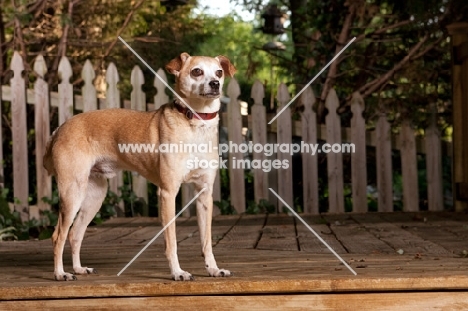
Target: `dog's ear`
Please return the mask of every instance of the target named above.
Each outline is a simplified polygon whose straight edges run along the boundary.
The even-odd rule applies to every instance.
[[[236,71],[237,71],[228,58],[222,55],[220,55],[216,57],[220,63],[223,70],[229,77],[233,77]]]
[[[178,76],[182,67],[185,62],[190,56],[189,54],[184,52],[177,57],[171,60],[165,67],[168,72],[177,76]]]

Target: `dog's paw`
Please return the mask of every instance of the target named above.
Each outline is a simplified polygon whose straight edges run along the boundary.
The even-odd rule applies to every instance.
[[[55,280],[58,281],[76,281],[77,279],[75,275],[68,273],[64,273],[60,274],[55,274]]]
[[[80,275],[87,274],[98,274],[97,270],[93,268],[83,267],[79,267],[81,268],[74,268],[75,275],[76,274]]]
[[[194,277],[189,273],[185,271],[181,271],[181,272],[173,274],[172,277],[173,280],[176,281],[193,281],[194,279]]]
[[[224,269],[214,268],[207,268],[207,270],[210,276],[215,277],[228,277],[233,276],[233,273],[228,270]]]

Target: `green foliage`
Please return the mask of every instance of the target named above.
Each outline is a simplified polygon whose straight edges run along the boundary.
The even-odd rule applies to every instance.
[[[0,191],[0,240],[6,240],[17,239],[24,235],[25,228],[22,224],[20,216],[17,211],[11,211],[7,200],[8,190],[2,188]]]
[[[116,207],[122,199],[122,198],[113,192],[109,190],[106,197],[103,202],[101,207],[99,211],[94,217],[92,222],[95,224],[100,224],[104,222],[106,220],[116,215],[116,211],[115,209]]]
[[[250,201],[248,202],[248,206],[246,210],[246,214],[256,214],[271,213],[275,213],[276,209],[274,205],[267,200],[263,199],[261,199],[258,204],[254,201]]]
[[[229,200],[225,200],[223,199],[220,201],[214,201],[213,203],[219,208],[221,215],[232,215],[236,214],[236,212],[233,206],[231,205]]]

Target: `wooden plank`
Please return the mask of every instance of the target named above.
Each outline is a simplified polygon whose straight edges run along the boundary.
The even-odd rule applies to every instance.
[[[73,72],[69,61],[66,56],[62,56],[58,68],[58,74],[61,81],[58,86],[59,106],[59,125],[63,124],[66,120],[70,119],[73,115],[73,98],[74,100],[73,91],[73,87],[70,81],[71,76],[72,78]]]
[[[378,196],[378,212],[389,212],[393,211],[393,196],[392,173],[392,169],[391,140],[390,142],[391,134],[390,123],[388,122],[386,114],[382,112],[379,116],[376,127],[377,142],[376,151],[377,178]]]
[[[118,222],[113,222],[109,227],[105,227],[104,230],[99,228],[103,226],[97,226],[100,230],[92,235],[85,235],[84,241],[96,242],[96,241],[100,244],[105,242],[119,240],[139,229],[145,226],[150,226],[159,225],[158,219],[142,217],[135,217],[131,218],[121,218],[126,221]]]
[[[45,197],[50,198],[52,197],[52,180],[48,173],[43,166],[43,157],[45,153],[46,145],[50,135],[49,106],[49,92],[48,85],[44,80],[44,76],[48,70],[42,55],[39,55],[36,59],[34,65],[34,70],[37,76],[37,79],[34,85],[35,97],[35,141],[36,145],[35,149],[36,157],[36,173],[37,205],[38,210],[34,214],[30,210],[30,219],[35,218],[39,220],[40,216],[39,211],[50,210],[50,205],[46,203],[41,199]]]
[[[93,111],[98,109],[97,102],[96,88],[93,83],[96,75],[93,67],[89,59],[87,59],[84,65],[81,73],[84,84],[82,88],[82,92],[83,96],[82,98],[83,106],[83,112]]]
[[[224,238],[233,227],[240,217],[239,215],[232,215],[225,217],[218,217],[212,220],[212,233],[211,231],[213,247],[218,243],[218,242]],[[191,247],[200,248],[201,244],[198,226],[195,219],[193,226],[194,230],[186,236],[181,240],[179,240],[179,232],[177,233],[180,247]],[[186,226],[185,223],[181,228]]]
[[[231,229],[217,245],[217,249],[221,248],[232,249],[253,249],[257,244],[259,240],[267,215],[242,215],[239,221],[236,226]]]
[[[350,105],[353,116],[351,120],[351,141],[355,147],[355,152],[351,153],[351,175],[353,208],[353,212],[368,212],[367,195],[367,170],[366,163],[367,159],[366,154],[366,127],[365,120],[362,114],[363,114],[365,107],[364,101],[361,95],[356,91],[352,96]]]
[[[377,239],[362,226],[346,215],[325,215],[324,218],[329,222],[331,230],[349,253],[356,254],[394,254],[396,251],[381,240]]]
[[[417,214],[395,213],[381,215],[385,220],[403,228],[410,233],[430,242],[438,245],[446,249],[453,256],[461,256],[462,252],[467,250],[466,243],[467,234],[462,234],[467,231],[464,222],[456,222],[454,221],[444,226],[430,220],[435,216],[425,217]],[[463,233],[457,235],[456,230]]]
[[[160,68],[157,72],[159,76],[164,82],[162,82],[156,75],[154,80],[153,84],[156,90],[156,94],[154,97],[154,109],[158,109],[164,104],[168,103],[169,101],[169,96],[165,93],[166,89],[166,87],[164,83],[165,82],[167,83],[167,77],[164,70]]]
[[[258,244],[257,249],[279,250],[294,251],[298,251],[298,243],[296,238],[295,225],[294,220],[292,216],[286,216],[282,214],[278,215],[270,215],[268,216],[266,225],[263,227],[262,232],[261,238]]]
[[[195,195],[195,191],[194,184],[192,183],[186,183],[181,185],[182,206],[183,207],[184,207],[193,199]],[[189,217],[195,215],[196,215],[196,199],[191,205],[191,206],[184,211],[183,216],[185,217]]]
[[[106,73],[106,80],[108,87],[106,91],[106,100],[103,106],[100,106],[100,109],[121,108],[120,93],[118,89],[117,85],[119,81],[119,75],[115,64],[111,62],[108,66]],[[118,172],[115,177],[109,180],[109,190],[118,195],[119,196],[122,194],[119,188],[123,186],[123,172]],[[120,204],[118,209],[117,207],[117,215],[122,217],[125,213],[124,209]]]
[[[12,92],[11,107],[11,117],[13,153],[13,193],[15,200],[15,210],[18,211],[23,222],[29,220],[28,199],[29,194],[28,189],[28,164],[27,133],[25,82],[22,76],[24,68],[23,60],[19,53],[15,50],[10,67],[14,74],[13,78],[10,80]]]
[[[143,73],[139,66],[135,65],[131,73],[130,81],[132,86],[131,99],[131,110],[146,111],[146,96],[142,89],[142,85],[144,84],[144,78]],[[148,189],[147,180],[138,173],[133,171],[132,176],[132,190],[139,199],[144,201],[144,207],[142,211],[142,216],[149,216],[148,205]]]
[[[444,293],[436,292],[412,293],[388,293],[352,294],[286,295],[276,294],[272,295],[236,296],[197,296],[163,297],[121,298],[117,299],[113,298],[70,299],[66,301],[67,310],[87,310],[91,309],[100,310],[158,309],[193,310],[194,306],[208,310],[226,310],[226,306],[230,306],[229,310],[310,310],[310,305],[315,310],[329,311],[334,310],[397,310],[407,311],[428,309],[449,310],[466,310],[468,306],[468,292],[450,292]],[[0,308],[8,310],[29,309],[63,310],[64,302],[59,300],[43,300],[39,301],[28,300],[24,301],[0,303]]]
[[[427,153],[426,158],[427,179],[428,211],[442,211],[444,207],[443,198],[443,187],[442,183],[443,179],[442,168],[442,156],[441,149],[440,132],[437,127],[436,112],[436,107],[435,102],[430,104],[432,112],[431,110],[430,124],[425,133],[425,141]]]
[[[344,213],[343,176],[343,164],[341,152],[336,152],[330,151],[327,155],[327,161],[329,204],[328,212],[333,213]],[[339,116],[337,114],[337,109],[339,106],[339,101],[335,90],[331,89],[328,94],[326,100],[325,105],[328,110],[328,113],[326,117],[327,137],[327,144],[333,145],[342,143],[341,136],[341,124]]]
[[[264,89],[263,85],[260,81],[256,80],[252,88],[251,94],[251,98],[254,99],[254,104],[251,108],[252,120],[252,142],[254,146],[258,144],[262,146],[265,146],[267,142],[266,119],[266,109],[263,104],[264,94]],[[256,203],[259,203],[262,199],[267,200],[269,195],[268,186],[268,173],[263,171],[260,167],[259,169],[253,169],[254,175],[254,198]],[[253,161],[259,161],[263,164],[267,157],[264,152],[257,152],[253,151]]]
[[[318,155],[311,155],[311,152],[306,152],[302,151],[302,171],[303,193],[303,209],[304,213],[319,214],[319,198],[318,191],[319,187],[318,178],[318,165],[317,161]],[[312,144],[317,144],[317,123],[315,111],[312,109],[315,103],[315,96],[311,88],[309,86],[301,95],[298,100],[299,102],[299,106],[303,106],[304,110],[301,113],[301,131],[303,143],[311,145]]]
[[[402,177],[403,181],[403,207],[405,211],[419,211],[419,196],[417,164],[417,159],[415,143],[415,133],[408,120],[404,120],[401,127],[400,139],[402,147],[401,152]]]
[[[246,205],[245,198],[245,191],[244,170],[241,168],[237,168],[237,164],[244,159],[244,155],[240,151],[234,152],[229,152],[229,165],[230,191],[230,198],[231,204],[235,209],[237,213],[241,213],[245,212]],[[238,101],[238,98],[240,94],[240,88],[238,83],[233,77],[228,86],[227,93],[230,99],[230,102],[228,106],[229,119],[228,124],[228,137],[229,141],[238,146],[243,143],[242,132],[242,126],[240,110],[240,105]]]
[[[281,151],[281,148],[279,148],[276,161],[280,161],[281,168],[277,169],[278,183],[278,188],[277,193],[290,207],[294,208],[292,166],[292,155],[288,152]],[[285,145],[291,146],[292,142],[291,117],[291,110],[288,106],[278,117],[276,121],[278,130],[277,133],[277,142],[280,146],[284,144]],[[290,97],[288,90],[285,84],[281,83],[278,88],[277,98],[278,104],[277,114],[283,109],[290,102]],[[282,203],[278,203],[278,211],[282,212]]]
[[[268,174],[268,182],[269,188],[272,188],[277,194],[278,192],[278,170],[271,170]],[[269,199],[268,201],[274,205],[276,211],[278,212],[279,210],[280,202],[276,196],[273,192],[269,191]],[[270,144],[276,144],[277,142],[277,134],[269,132],[267,132],[267,143]],[[276,153],[272,153],[268,158],[269,160],[273,161],[277,158],[277,154]]]
[[[343,254],[347,253],[346,251],[325,222],[320,216],[303,215],[302,217],[307,224],[336,252],[339,254]],[[317,238],[302,222],[296,220],[297,226],[296,224],[297,235],[300,245],[300,250],[303,251],[310,252],[318,254],[331,254],[330,250],[320,241]]]
[[[444,255],[448,256],[452,254],[444,248],[434,243],[415,235],[408,231],[403,229],[401,225],[390,223],[386,221],[378,214],[362,215],[353,214],[351,217],[363,226],[378,239],[386,243],[393,248],[396,252],[400,251],[406,254],[415,255],[417,254],[427,256],[427,255],[438,256]]]

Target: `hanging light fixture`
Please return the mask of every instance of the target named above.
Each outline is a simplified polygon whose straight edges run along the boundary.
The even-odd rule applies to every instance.
[[[284,15],[278,8],[276,4],[271,4],[267,6],[265,12],[261,16],[264,20],[262,31],[263,33],[268,34],[276,35],[283,34],[285,31],[283,26],[284,20]]]

